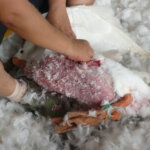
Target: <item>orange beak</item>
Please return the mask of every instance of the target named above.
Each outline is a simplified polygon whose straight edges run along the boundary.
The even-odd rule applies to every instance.
[[[14,57],[12,61],[13,61],[13,64],[20,68],[21,70],[25,70],[24,69],[26,65],[26,61],[20,59],[16,57]]]

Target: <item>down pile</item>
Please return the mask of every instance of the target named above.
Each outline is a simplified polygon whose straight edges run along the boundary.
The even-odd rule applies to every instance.
[[[149,150],[150,136],[149,132],[150,128],[150,107],[144,105],[137,113],[143,118],[140,120],[135,122],[136,117],[127,121],[123,119],[120,121],[111,122],[107,127],[100,124],[95,127],[85,127],[83,128],[79,125],[77,129],[62,135],[53,133],[53,124],[49,121],[37,113],[37,110],[46,110],[42,108],[33,109],[33,105],[39,106],[39,104],[44,103],[43,97],[45,97],[45,90],[42,91],[42,96],[39,95],[30,89],[30,93],[24,101],[32,105],[32,111],[36,110],[34,114],[24,109],[23,105],[16,103],[7,101],[6,99],[0,98],[0,117],[1,121],[0,126],[0,150],[17,150],[26,149],[31,150],[35,149],[40,150],[73,150],[71,149],[80,150],[124,150],[128,149],[135,150]],[[140,46],[150,52],[150,15],[150,1],[132,0],[97,0],[96,7],[98,3],[105,12],[102,16],[106,18],[110,17],[113,19],[105,19],[128,33]],[[108,59],[113,54],[112,59],[126,67],[126,69],[119,68],[112,64],[111,67],[117,70],[118,69],[117,75],[112,72],[110,73],[114,80],[116,78],[114,89],[122,98],[125,93],[127,93],[128,88],[125,89],[129,83],[133,83],[133,78],[130,78],[132,74],[140,76],[146,81],[144,84],[149,85],[149,66],[150,62],[148,57],[133,53],[126,53],[126,47],[118,53],[115,49],[112,44],[108,44],[102,42],[102,49],[108,47],[114,51],[109,51]],[[18,50],[22,41],[18,36],[12,36],[0,46],[0,57],[5,63]],[[139,97],[144,94],[145,96],[142,84],[139,83],[137,86],[130,86],[135,97]],[[12,72],[12,68],[11,71],[16,78],[16,75],[22,78],[22,74],[19,72]],[[92,36],[89,41],[96,44],[97,36],[96,36],[95,40]],[[92,29],[90,35],[96,34],[97,28],[96,30]],[[90,116],[95,116],[95,111],[90,111]],[[77,32],[79,28],[75,28],[76,23],[74,26],[74,31]],[[72,108],[72,106],[68,105],[66,100],[64,104],[67,104],[67,107]],[[111,41],[108,37],[106,39],[107,43]],[[139,91],[141,94],[136,93],[133,91]],[[57,103],[61,104],[61,98]],[[46,100],[46,108],[49,104]],[[115,41],[115,45],[120,43]],[[95,46],[98,50],[100,50],[98,46]],[[121,73],[119,70],[126,71]],[[117,18],[113,18],[114,14]],[[117,23],[121,21],[121,25]],[[125,52],[123,56],[121,52]],[[141,97],[141,102],[144,99]],[[62,107],[63,111],[66,108]],[[132,90],[137,88],[139,90]],[[106,108],[111,105],[108,104]],[[117,90],[122,89],[122,93],[121,91]],[[55,106],[56,109],[60,108]],[[79,24],[77,25],[81,26],[83,25]],[[81,29],[85,29],[85,26]],[[111,34],[109,37],[113,37]],[[120,48],[122,48],[127,45],[125,45]],[[123,92],[124,89],[127,92]],[[73,102],[77,102],[74,99]],[[34,104],[36,100],[37,104]],[[71,109],[66,110],[72,111]]]

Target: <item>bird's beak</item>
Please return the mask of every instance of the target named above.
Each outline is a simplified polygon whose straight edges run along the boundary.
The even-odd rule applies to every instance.
[[[26,65],[26,61],[24,60],[22,60],[16,57],[13,57],[13,64],[20,68],[21,70],[25,70],[24,69]]]

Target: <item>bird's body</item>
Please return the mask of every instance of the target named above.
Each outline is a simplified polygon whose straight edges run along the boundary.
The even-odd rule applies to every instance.
[[[134,42],[111,21],[116,19],[107,15],[103,16],[105,10],[104,8],[98,9],[94,6],[91,7],[80,7],[70,8],[68,11],[70,19],[73,29],[76,34],[78,38],[82,38],[89,41],[94,50],[94,57],[92,61],[85,63],[81,63],[70,60],[64,56],[53,52],[49,50],[38,47],[31,43],[26,42],[21,50],[16,54],[15,58],[22,61],[16,61],[16,64],[22,68],[25,74],[39,84],[48,90],[57,92],[62,94],[76,99],[83,102],[91,104],[102,104],[102,103],[115,101],[116,96],[118,98],[123,96],[128,93],[132,94],[133,98],[133,102],[130,106],[126,108],[126,113],[131,114],[137,114],[137,110],[139,110],[143,106],[149,104],[150,94],[150,89],[148,85],[137,75],[117,62],[118,60],[114,61],[113,56],[108,57],[101,55],[106,52],[108,53],[117,50],[118,53],[123,54],[127,52],[134,52],[147,57],[150,55],[141,48]]]

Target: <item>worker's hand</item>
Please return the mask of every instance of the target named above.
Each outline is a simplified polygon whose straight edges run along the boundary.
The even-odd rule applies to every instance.
[[[71,38],[73,39],[77,38],[76,37],[73,31],[72,30],[70,22],[68,16],[66,9],[66,6],[64,5],[57,5],[57,7],[53,6],[55,7],[51,6],[49,11],[48,13],[47,20],[58,29],[60,30]]]
[[[88,42],[84,40],[72,40],[72,47],[69,51],[68,49],[68,53],[66,54],[68,57],[69,58],[76,61],[89,61],[93,56],[93,50],[90,46]]]

